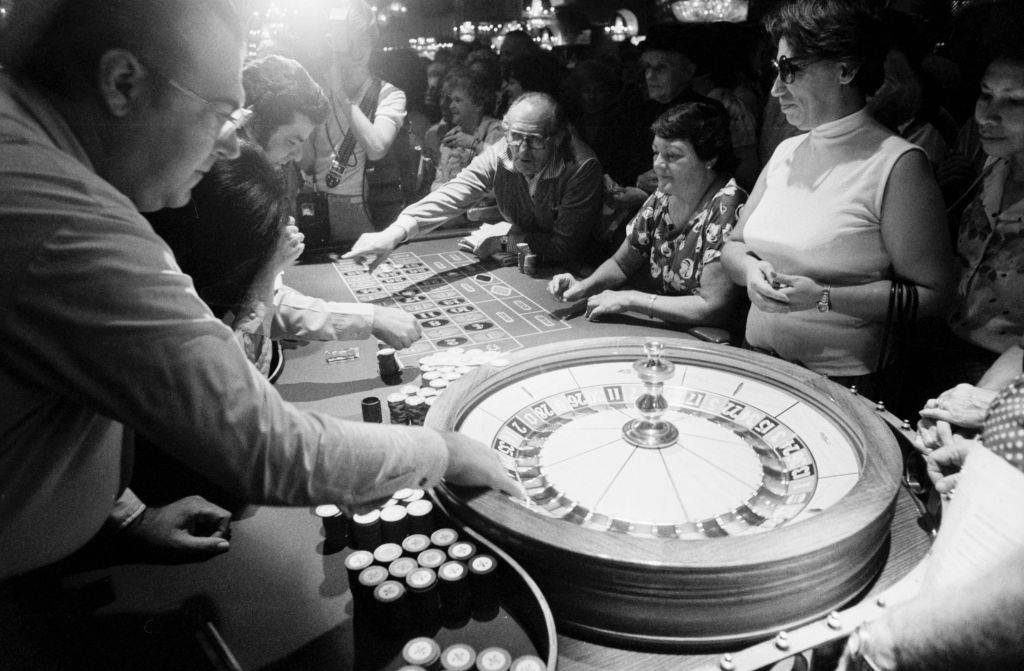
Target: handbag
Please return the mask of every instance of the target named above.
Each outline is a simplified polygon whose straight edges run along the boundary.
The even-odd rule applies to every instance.
[[[877,398],[890,400],[890,406],[899,402],[910,368],[909,361],[916,335],[916,327],[918,308],[918,290],[915,284],[894,277],[891,282],[888,307],[875,374],[875,394]]]

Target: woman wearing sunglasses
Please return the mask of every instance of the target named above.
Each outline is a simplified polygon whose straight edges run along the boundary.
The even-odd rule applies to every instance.
[[[951,293],[951,249],[943,222],[942,199],[923,151],[871,120],[865,108],[866,97],[882,84],[885,47],[876,36],[884,34],[878,18],[863,1],[795,0],[778,7],[765,21],[777,49],[772,90],[789,122],[804,132],[781,143],[762,172],[723,252],[723,263],[736,283],[746,286],[751,303],[745,337],[753,347],[795,362],[877,397],[878,372],[890,363],[880,356],[894,291],[918,295],[918,317],[940,314]]]

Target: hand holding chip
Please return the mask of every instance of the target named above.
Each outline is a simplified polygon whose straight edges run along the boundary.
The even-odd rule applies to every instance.
[[[781,291],[783,287],[778,278],[775,269],[769,262],[757,259],[756,263],[749,263],[746,281],[748,297],[754,306],[763,311],[773,313],[790,312],[789,297]]]

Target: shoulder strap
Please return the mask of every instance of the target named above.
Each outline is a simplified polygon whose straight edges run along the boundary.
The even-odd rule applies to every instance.
[[[381,79],[374,77],[359,106],[364,115],[372,121],[374,117],[381,87]],[[338,149],[335,160],[340,165],[346,165],[355,147],[356,141],[355,136],[350,127]],[[332,96],[331,100],[332,108],[334,104]]]

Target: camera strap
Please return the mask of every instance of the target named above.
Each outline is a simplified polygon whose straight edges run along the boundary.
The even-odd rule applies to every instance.
[[[336,173],[335,178],[340,181],[341,176],[354,150],[357,139],[350,127],[340,144],[336,149],[335,157],[329,174]],[[381,88],[381,82],[379,78],[373,77],[371,83],[359,105],[360,110],[372,121],[374,117]],[[335,102],[333,94],[330,98],[333,115],[340,128],[342,127],[341,120]]]

